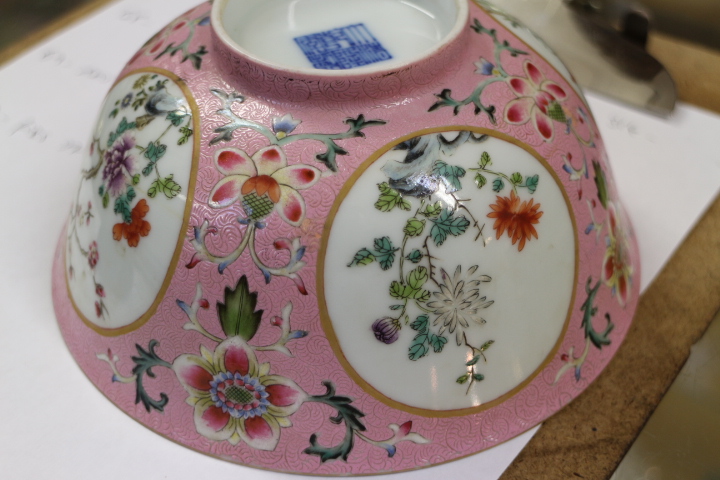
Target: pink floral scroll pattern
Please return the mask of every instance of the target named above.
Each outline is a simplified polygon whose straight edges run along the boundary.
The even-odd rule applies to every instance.
[[[362,474],[413,469],[460,458],[511,438],[551,415],[579,394],[602,370],[619,346],[637,302],[639,268],[634,263],[627,298],[622,307],[610,284],[602,283],[594,300],[613,316],[612,344],[600,349],[594,348],[577,381],[571,369],[554,384],[571,346],[579,354],[586,342],[580,307],[587,299],[584,288],[587,278],[602,282],[602,265],[607,250],[608,214],[600,199],[602,190],[614,205],[618,196],[612,183],[603,179],[608,166],[594,121],[566,81],[543,59],[472,2],[471,18],[479,18],[485,28],[497,31],[499,39],[528,52],[527,58],[549,79],[561,86],[570,95],[560,104],[584,143],[555,123],[553,142],[546,142],[530,122],[516,126],[503,120],[504,106],[518,96],[502,81],[487,89],[487,102],[497,106],[497,124],[492,124],[485,115],[475,115],[471,106],[455,115],[450,108],[426,114],[444,84],[466,95],[473,91],[482,75],[475,72],[482,57],[492,61],[492,40],[467,29],[454,54],[443,56],[445,74],[429,65],[412,70],[404,88],[360,86],[352,81],[327,84],[319,92],[295,87],[285,91],[281,77],[269,77],[260,69],[235,66],[232,54],[215,46],[210,27],[198,24],[187,50],[195,53],[204,44],[208,50],[198,71],[190,61],[181,62],[181,51],[174,56],[149,55],[146,46],[123,73],[153,65],[175,71],[187,82],[201,111],[203,143],[190,225],[199,225],[209,217],[223,234],[213,239],[212,248],[229,252],[240,238],[239,209],[222,213],[208,205],[209,193],[221,177],[213,161],[216,148],[207,144],[225,120],[216,114],[218,102],[211,89],[248,94],[248,100],[233,111],[240,116],[260,121],[289,113],[311,131],[336,131],[337,124],[364,111],[367,118],[383,118],[389,123],[381,129],[369,130],[366,139],[348,139],[344,145],[350,153],[339,166],[337,174],[323,179],[304,193],[307,208],[305,221],[296,228],[271,216],[260,240],[271,249],[261,251],[268,263],[274,254],[273,238],[300,236],[308,247],[304,258],[307,262],[306,297],[289,284],[274,281],[267,285],[249,257],[242,257],[222,275],[215,264],[202,262],[192,269],[186,268],[196,250],[186,241],[165,298],[147,324],[130,335],[106,337],[83,327],[65,293],[62,246],[56,251],[53,294],[61,329],[71,352],[93,383],[123,410],[154,430],[194,449],[248,465],[280,470],[318,474]],[[429,128],[453,125],[469,125],[495,129],[532,146],[546,158],[566,186],[581,235],[589,224],[605,225],[579,237],[580,251],[590,252],[580,266],[576,302],[569,328],[556,357],[529,385],[531,397],[514,397],[483,412],[463,417],[434,418],[402,413],[380,402],[356,385],[338,363],[319,323],[314,271],[318,253],[313,243],[321,233],[331,204],[324,199],[334,198],[353,170],[375,151],[418,127],[416,118]],[[220,337],[222,329],[210,321],[227,285],[235,286],[244,273],[252,291],[260,291],[262,309],[269,314],[256,335],[258,345],[273,341],[271,319],[279,315],[288,299],[293,300],[293,327],[309,334],[292,345],[293,359],[278,352],[260,352],[257,357],[272,365],[272,371],[295,381],[307,394],[322,395],[321,381],[330,380],[366,414],[370,438],[383,439],[389,422],[413,421],[413,430],[433,442],[425,445],[405,441],[392,458],[367,442],[358,442],[347,462],[311,462],[303,452],[311,434],[318,432],[323,443],[342,434],[342,427],[325,421],[333,412],[325,405],[307,402],[291,416],[294,426],[283,429],[275,451],[254,450],[245,443],[213,442],[195,430],[193,408],[184,402],[188,394],[170,370],[158,370],[157,377],[145,383],[149,395],[156,399],[163,392],[170,398],[163,414],[135,403],[135,389],[112,379],[107,363],[97,360],[96,353],[119,356],[118,369],[126,375],[133,366],[129,357],[137,354],[136,344],[146,348],[153,339],[161,340],[155,351],[159,358],[171,360],[183,354],[199,355],[201,345],[213,346],[207,337],[181,329],[187,318],[175,300],[192,300],[198,282],[202,282],[204,297],[212,307],[199,313],[209,333]],[[268,144],[255,135],[238,133],[231,146],[252,154]],[[613,238],[626,238],[629,260],[637,259],[635,242],[621,216]],[[291,153],[292,162],[314,165],[315,147],[299,148]],[[503,57],[504,67],[511,76],[524,76],[523,57]],[[189,29],[184,25],[170,32],[159,51],[188,37]],[[298,98],[298,104],[264,102],[261,97],[276,95],[280,91]],[[203,4],[181,18],[191,21],[209,13],[210,4]],[[393,110],[393,98],[384,96],[397,91],[407,96],[403,109]],[[227,72],[242,73],[245,84],[229,76]],[[595,315],[600,330],[605,311]],[[414,90],[416,83],[426,85],[427,90]]]

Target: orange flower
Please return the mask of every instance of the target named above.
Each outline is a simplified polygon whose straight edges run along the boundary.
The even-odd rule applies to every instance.
[[[141,199],[131,211],[131,224],[119,223],[114,225],[113,230],[113,240],[120,241],[122,237],[126,239],[130,247],[137,247],[140,241],[140,237],[144,237],[148,235],[151,229],[150,223],[143,219],[150,209],[145,199]]]
[[[493,226],[496,231],[496,237],[498,241],[506,230],[508,237],[512,239],[512,244],[515,245],[519,239],[518,251],[522,251],[526,242],[532,239],[532,237],[538,238],[537,231],[533,225],[538,224],[540,218],[544,212],[538,211],[541,204],[535,204],[533,199],[521,202],[513,190],[510,197],[503,197],[497,196],[497,203],[490,205],[493,212],[489,213],[487,217],[496,219]]]

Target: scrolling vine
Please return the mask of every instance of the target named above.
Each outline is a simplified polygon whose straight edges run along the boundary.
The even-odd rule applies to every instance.
[[[130,358],[134,365],[129,375],[122,374],[117,364],[121,360],[109,350],[96,356],[108,364],[113,373],[113,381],[136,386],[136,404],[142,403],[147,411],[163,412],[170,400],[167,394],[161,393],[158,399],[150,397],[144,386],[145,377],[155,378],[155,368],[171,369],[188,394],[186,401],[194,410],[193,418],[197,433],[213,441],[236,445],[242,442],[254,449],[270,451],[275,449],[280,439],[282,428],[292,428],[290,417],[306,403],[321,403],[336,412],[329,420],[335,424],[344,424],[346,432],[340,443],[330,446],[320,444],[316,433],[311,435],[305,454],[316,456],[323,462],[336,459],[347,461],[354,447],[355,439],[386,450],[390,458],[395,454],[399,443],[407,441],[418,444],[429,443],[428,439],[412,430],[412,422],[388,425],[391,436],[378,440],[368,437],[362,418],[366,415],[353,405],[353,398],[336,394],[334,383],[324,380],[325,394],[310,395],[292,379],[271,373],[271,363],[261,363],[257,356],[262,352],[275,351],[291,357],[290,343],[308,336],[307,331],[291,329],[292,302],[287,302],[278,316],[270,318],[270,325],[281,330],[275,343],[255,346],[251,342],[263,324],[263,310],[256,310],[258,292],[250,292],[247,277],[241,276],[234,289],[225,287],[224,303],[217,302],[217,317],[224,337],[213,335],[203,326],[199,313],[209,308],[209,302],[204,298],[201,284],[197,284],[196,293],[190,304],[177,298],[176,303],[189,319],[183,328],[200,334],[217,345],[213,351],[201,345],[199,355],[187,353],[178,356],[171,362],[163,359],[154,351],[160,343],[153,338],[146,349],[136,344],[138,355]]]
[[[274,276],[290,278],[302,294],[307,294],[303,280],[297,273],[306,265],[302,260],[306,247],[301,244],[300,237],[275,239],[274,246],[277,250],[288,250],[290,258],[287,264],[279,266],[268,265],[258,256],[255,243],[257,230],[265,228],[265,219],[275,212],[284,222],[296,227],[300,226],[305,216],[305,200],[299,191],[310,188],[318,182],[323,175],[337,173],[337,156],[349,153],[336,142],[353,138],[364,138],[364,128],[386,124],[381,120],[366,120],[363,115],[345,120],[345,124],[349,126],[347,131],[334,134],[294,133],[301,123],[289,114],[272,118],[270,127],[236,115],[232,108],[234,104],[245,102],[241,94],[212,90],[213,94],[221,100],[223,107],[216,112],[227,119],[227,123],[214,130],[218,135],[210,141],[210,145],[232,141],[234,133],[240,129],[250,129],[264,137],[269,144],[250,156],[245,151],[232,147],[217,150],[213,156],[217,170],[224,176],[211,190],[208,205],[215,209],[226,208],[239,201],[244,214],[238,217],[238,222],[246,228],[237,246],[229,253],[224,255],[211,252],[206,241],[207,235],[219,233],[206,219],[200,226],[194,226],[194,238],[190,241],[196,252],[186,267],[192,268],[202,261],[207,261],[217,264],[221,273],[247,250],[256,266],[262,273],[267,284]],[[325,150],[316,155],[316,159],[328,169],[325,173],[315,166],[303,164],[289,165],[284,146],[300,141],[320,142]]]

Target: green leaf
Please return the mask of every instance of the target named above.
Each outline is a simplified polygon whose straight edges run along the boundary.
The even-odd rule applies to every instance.
[[[423,258],[423,254],[417,249],[415,249],[409,254],[405,257],[406,259],[415,264],[419,263],[422,259]]]
[[[143,75],[135,81],[132,88],[136,90],[143,88],[151,78],[151,75]]]
[[[526,179],[525,185],[528,189],[528,191],[532,194],[534,194],[537,188],[539,182],[539,178],[538,174],[533,176]]]
[[[481,358],[480,355],[475,355],[471,360],[466,363],[466,366],[472,366],[478,363],[479,359]]]
[[[350,267],[356,265],[362,266],[367,265],[371,263],[375,260],[375,256],[373,255],[371,251],[366,248],[363,248],[356,253],[353,259],[347,266]]]
[[[128,130],[135,129],[137,124],[134,122],[128,122],[126,117],[123,117],[117,127],[115,131],[110,133],[107,144],[107,148],[111,147],[115,140]]]
[[[591,341],[596,348],[600,349],[604,346],[611,345],[611,339],[609,335],[613,330],[615,326],[612,321],[609,313],[605,313],[606,327],[602,332],[596,331],[592,317],[597,313],[598,308],[594,305],[596,296],[602,283],[599,279],[595,286],[591,289],[592,277],[588,277],[585,289],[588,295],[588,297],[580,309],[584,312],[581,324],[585,331],[585,337]]]
[[[110,112],[109,117],[110,118],[116,118],[119,112],[119,109],[116,108]]]
[[[416,320],[409,325],[414,330],[418,331],[420,333],[427,333],[428,329],[428,322],[429,318],[428,315],[421,315],[416,318]]]
[[[489,347],[495,343],[494,340],[490,340],[486,342],[480,347],[480,351],[482,352],[486,351]]]
[[[189,114],[181,110],[176,110],[168,113],[166,120],[170,121],[173,126],[177,127],[181,125]]]
[[[436,218],[442,211],[442,206],[440,202],[438,202],[426,206],[424,210],[420,213],[428,218]]]
[[[179,130],[182,136],[180,138],[177,143],[177,145],[183,145],[188,142],[193,133],[193,130],[187,127],[181,127],[180,130]]]
[[[390,287],[389,292],[390,290],[390,294],[393,298],[404,299],[408,297],[405,294],[405,290],[404,286],[397,281],[392,281]]]
[[[155,86],[153,86],[149,87],[149,90],[152,91],[156,91],[160,90],[164,88],[166,83],[167,83],[167,80],[157,80]],[[153,77],[151,78],[155,78],[157,77]]]
[[[337,424],[344,423],[346,431],[342,441],[334,446],[328,447],[323,446],[318,443],[318,435],[313,433],[310,437],[310,446],[303,450],[305,454],[318,456],[321,462],[337,459],[347,460],[353,448],[353,441],[357,432],[367,430],[360,418],[366,415],[352,405],[352,399],[348,397],[336,395],[334,385],[328,381],[324,381],[323,384],[327,390],[326,394],[319,396],[311,396],[305,401],[310,402],[318,402],[329,406],[333,408],[337,411],[337,415],[330,418],[331,422]]]
[[[443,244],[448,235],[458,236],[464,233],[470,224],[470,222],[463,216],[454,217],[454,212],[449,209],[445,209],[437,219],[432,221],[434,225],[431,230],[431,235],[436,245],[439,246]]]
[[[487,181],[486,177],[479,173],[475,176],[474,180],[476,185],[478,189],[480,189],[486,185]]]
[[[474,374],[472,376],[475,381],[483,381],[485,377],[481,374]]]
[[[155,379],[156,373],[151,369],[158,367],[172,368],[172,365],[158,356],[155,349],[159,342],[154,339],[149,342],[147,351],[142,348],[138,343],[135,346],[139,356],[132,356],[131,359],[135,365],[132,370],[133,375],[135,376],[136,390],[135,404],[142,403],[148,413],[152,409],[162,412],[169,399],[166,393],[160,393],[160,400],[152,399],[144,387],[143,381],[145,376]]]
[[[170,174],[169,176],[163,179],[158,179],[153,183],[158,185],[158,190],[162,192],[167,198],[173,198],[179,194],[181,190],[181,186],[173,180],[173,174]]]
[[[140,176],[139,174],[135,174],[132,178],[132,184],[134,185],[138,185],[140,181]]]
[[[375,257],[383,270],[387,270],[392,267],[395,257],[395,252],[399,249],[394,247],[388,236],[374,240],[375,253]]]
[[[609,196],[608,195],[607,182],[605,174],[600,165],[597,161],[593,160],[592,162],[594,171],[594,179],[598,192],[597,196],[602,206],[607,210]]]
[[[147,147],[144,154],[145,158],[148,158],[154,165],[165,153],[168,146],[161,144],[154,142],[150,142]]]
[[[456,382],[462,385],[463,384],[464,384],[469,380],[470,376],[470,374],[464,374],[456,379]]]
[[[378,185],[378,189],[380,190],[380,194],[379,198],[375,204],[375,208],[383,212],[388,212],[397,206],[403,210],[409,211],[411,207],[410,203],[402,197],[400,193],[389,186],[388,182],[384,182]]]
[[[429,278],[428,271],[426,267],[421,266],[411,271],[408,276],[408,285],[415,290],[419,289],[426,283]]]
[[[493,182],[493,191],[494,191],[498,193],[505,187],[503,180],[500,178],[496,178]]]
[[[452,193],[463,189],[460,180],[466,173],[465,169],[458,166],[452,166],[442,161],[438,160],[435,163],[433,167],[433,174],[437,175],[445,179],[448,186],[447,193]]]
[[[492,163],[490,156],[487,152],[483,152],[480,159],[479,164],[480,167],[484,169],[486,167],[493,164]]]
[[[408,356],[410,360],[415,361],[424,356],[428,353],[428,348],[426,345],[427,335],[423,334],[418,334],[413,340],[409,348],[408,352]]]
[[[399,305],[393,305],[389,307],[392,310],[399,310],[403,308],[405,306],[401,304],[397,304]]]
[[[136,196],[136,193],[133,187],[129,186],[127,189],[126,193],[129,204]]]
[[[406,235],[410,237],[416,237],[421,235],[425,227],[426,221],[418,219],[414,217],[409,219],[408,219],[407,223],[403,230]]]
[[[563,123],[567,122],[567,118],[561,105],[556,101],[552,101],[547,109],[547,116],[556,121]]]
[[[157,195],[158,191],[158,182],[156,179],[151,185],[147,192],[148,197],[153,198]]]
[[[106,191],[102,197],[102,202],[103,208],[107,208],[110,200],[109,195]]]
[[[114,209],[114,213],[118,214],[122,216],[124,222],[128,224],[132,222],[131,209],[130,204],[130,200],[127,195],[122,195],[115,200]]]
[[[430,299],[430,292],[426,290],[422,289],[420,290],[416,290],[411,293],[411,298],[423,303],[429,301]]]
[[[439,336],[431,334],[429,338],[429,343],[433,348],[434,352],[439,353],[442,351],[444,346],[447,342],[447,338],[443,336]]]
[[[522,184],[523,178],[523,176],[518,172],[516,172],[511,175],[511,181],[514,185],[518,185]]]
[[[239,336],[246,341],[252,339],[257,331],[263,314],[263,310],[255,310],[257,299],[257,292],[250,292],[247,279],[245,275],[242,275],[234,290],[226,286],[224,296],[225,303],[217,302],[217,310],[221,326],[223,331],[227,337]]]
[[[145,103],[148,98],[148,94],[143,88],[142,90],[138,92],[136,96],[131,105],[134,111],[136,111],[141,107],[143,107]]]

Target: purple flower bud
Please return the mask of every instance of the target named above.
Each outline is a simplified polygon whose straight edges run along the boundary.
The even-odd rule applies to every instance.
[[[480,58],[479,62],[474,62],[477,68],[476,73],[488,76],[494,74],[495,65],[484,58]]]
[[[376,320],[372,325],[372,330],[377,340],[386,344],[391,344],[398,340],[399,336],[400,325],[396,318],[384,317]]]

